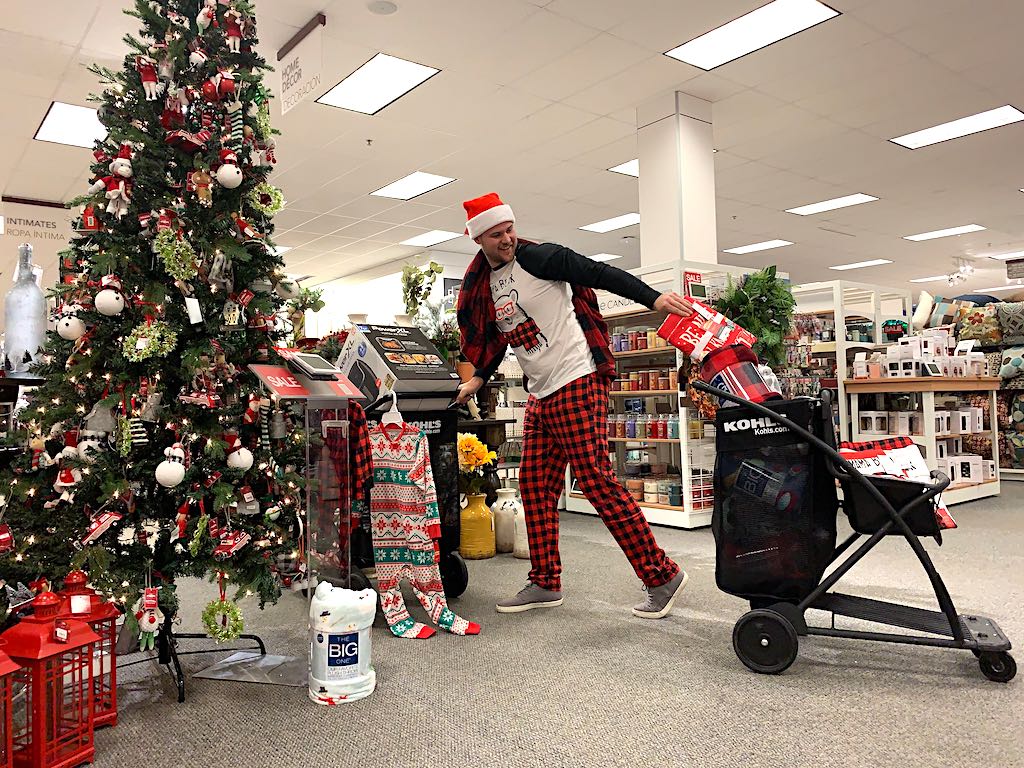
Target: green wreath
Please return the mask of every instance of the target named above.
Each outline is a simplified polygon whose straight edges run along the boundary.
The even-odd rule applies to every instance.
[[[165,229],[157,234],[154,245],[157,254],[164,263],[165,271],[172,277],[178,280],[188,280],[193,278],[198,274],[197,257],[196,252],[188,242],[172,229]]]
[[[260,182],[249,194],[249,204],[255,210],[267,216],[272,216],[278,213],[284,207],[284,197],[282,191],[278,188],[266,182]]]
[[[244,628],[244,623],[242,613],[237,604],[230,600],[214,599],[204,609],[202,615],[202,622],[209,636],[219,642],[226,642],[236,640],[241,634]],[[222,627],[218,620],[221,616],[226,618],[226,624]]]
[[[122,349],[124,356],[132,362],[139,362],[154,356],[165,357],[175,349],[177,342],[177,335],[166,322],[156,320],[140,324],[125,338]]]

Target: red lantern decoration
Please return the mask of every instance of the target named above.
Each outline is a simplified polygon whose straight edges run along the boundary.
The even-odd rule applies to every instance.
[[[64,589],[57,593],[61,600],[60,616],[86,622],[99,637],[92,664],[94,728],[117,724],[116,662],[117,621],[121,614],[119,610],[94,590],[87,586],[88,576],[78,569],[69,573],[64,581]]]
[[[92,761],[94,754],[92,696],[92,659],[99,636],[86,624],[75,619],[59,619],[60,598],[51,592],[43,592],[32,601],[33,612],[3,634],[7,654],[22,667],[12,675],[15,685],[23,684],[25,698],[13,716],[12,747],[14,768],[70,768]]]
[[[13,687],[14,673],[20,670],[20,666],[9,658],[2,649],[5,642],[0,639],[0,768],[11,768],[13,764],[12,733],[13,716]]]

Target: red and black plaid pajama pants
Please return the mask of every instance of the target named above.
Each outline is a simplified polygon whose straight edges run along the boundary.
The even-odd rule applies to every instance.
[[[657,544],[647,521],[635,500],[616,480],[608,453],[607,429],[608,385],[599,374],[594,373],[572,381],[550,396],[540,399],[530,396],[524,422],[524,444],[520,470],[520,492],[524,507],[532,566],[529,580],[545,589],[560,590],[559,520],[558,499],[564,487],[566,465],[570,464],[582,490],[620,546],[639,578],[649,587],[661,586],[676,576],[680,569]]]

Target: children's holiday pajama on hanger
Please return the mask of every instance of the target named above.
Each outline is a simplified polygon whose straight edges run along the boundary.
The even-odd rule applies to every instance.
[[[392,633],[399,637],[425,639],[435,634],[434,630],[412,619],[405,605],[401,590],[401,580],[408,579],[416,595],[434,623],[443,629],[458,635],[479,634],[480,626],[461,618],[448,608],[437,562],[437,539],[441,538],[440,521],[426,435],[417,428],[402,423],[380,425],[370,430],[374,481],[371,494],[371,525],[379,593],[384,614]]]

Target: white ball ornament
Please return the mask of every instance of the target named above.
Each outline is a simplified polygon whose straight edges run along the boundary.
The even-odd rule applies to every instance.
[[[247,471],[251,468],[254,462],[254,457],[250,450],[244,447],[242,447],[237,450],[229,454],[227,458],[227,467]]]
[[[57,333],[63,339],[71,341],[76,341],[82,338],[86,331],[85,323],[76,315],[68,314],[59,318],[57,322]]]
[[[105,316],[114,316],[118,315],[124,310],[125,304],[123,295],[118,291],[110,289],[104,289],[97,294],[95,300],[95,307],[98,312]]]
[[[158,465],[155,471],[156,480],[162,486],[168,488],[174,487],[181,483],[185,476],[186,470],[184,465],[185,457],[185,450],[179,442],[164,450],[165,460]]]
[[[97,455],[102,449],[102,444],[99,434],[83,432],[79,439],[77,449],[78,457],[85,461],[91,463],[95,460]]]
[[[225,162],[216,172],[216,179],[221,186],[228,189],[234,189],[241,185],[243,178],[242,170],[236,165]]]
[[[290,300],[298,298],[300,294],[300,287],[297,282],[288,278],[283,278],[277,282],[274,289],[276,294],[281,298],[286,300]]]

